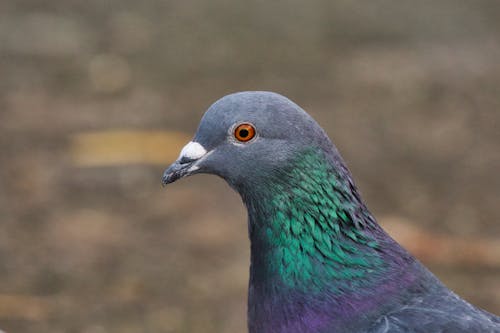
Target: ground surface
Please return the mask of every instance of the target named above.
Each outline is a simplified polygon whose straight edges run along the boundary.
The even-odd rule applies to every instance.
[[[8,0],[0,2],[0,276],[0,327],[8,332],[245,332],[248,253],[245,212],[239,198],[221,180],[207,176],[189,178],[162,190],[159,176],[193,133],[204,110],[218,97],[237,90],[273,90],[289,96],[312,114],[328,132],[348,162],[365,197],[378,219],[463,297],[493,312],[500,314],[500,176],[500,3],[484,0],[461,4],[450,0],[413,2],[382,0],[356,5],[349,1],[257,1],[253,3],[225,1],[61,1]],[[88,138],[94,132],[103,134],[98,144]]]

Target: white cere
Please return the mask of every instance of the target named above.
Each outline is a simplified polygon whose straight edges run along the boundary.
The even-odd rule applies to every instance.
[[[191,141],[182,149],[180,154],[179,159],[184,158],[195,160],[200,158],[206,154],[207,152],[205,148],[200,144],[196,142]]]

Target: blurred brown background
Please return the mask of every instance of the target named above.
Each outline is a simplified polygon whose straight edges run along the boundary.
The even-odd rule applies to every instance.
[[[246,294],[249,259],[245,211],[238,197],[218,178],[200,175],[162,189],[159,182],[163,169],[176,157],[181,146],[190,139],[205,109],[220,96],[239,90],[272,90],[286,95],[309,111],[328,132],[349,164],[369,206],[384,226],[460,295],[490,311],[500,314],[500,2],[494,0],[460,1],[296,1],[147,1],[3,0],[0,5],[0,326],[6,332],[244,332],[246,328]]]

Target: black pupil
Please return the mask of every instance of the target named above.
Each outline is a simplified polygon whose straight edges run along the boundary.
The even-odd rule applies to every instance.
[[[246,129],[240,129],[239,133],[240,137],[245,138],[249,135],[249,131]]]

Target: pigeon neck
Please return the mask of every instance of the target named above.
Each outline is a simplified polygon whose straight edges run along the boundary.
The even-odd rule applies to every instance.
[[[287,168],[267,180],[265,189],[255,189],[243,197],[249,212],[249,231],[251,242],[251,269],[249,302],[268,300],[271,304],[293,302],[310,303],[333,302],[341,305],[343,299],[353,296],[363,299],[363,295],[372,295],[379,285],[393,277],[392,271],[401,271],[408,263],[408,256],[377,224],[361,200],[346,168],[340,160],[328,160],[324,152],[306,151],[289,164]],[[395,282],[392,288],[400,288]]]

